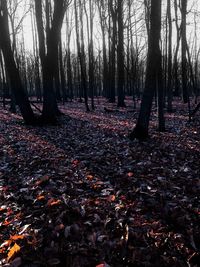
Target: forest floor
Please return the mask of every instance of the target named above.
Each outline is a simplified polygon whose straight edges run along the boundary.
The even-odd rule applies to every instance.
[[[176,113],[166,115],[167,132],[159,133],[156,129],[156,113],[153,111],[150,129],[151,138],[147,142],[129,141],[128,134],[133,127],[137,117],[137,112],[131,112],[131,108],[117,110],[113,112],[105,112],[101,103],[94,112],[86,113],[84,109],[84,104],[73,102],[61,107],[66,116],[62,118],[62,124],[58,126],[34,127],[24,125],[20,116],[12,114],[8,111],[0,109],[0,266],[27,267],[59,266],[64,267],[123,267],[127,266],[142,267],[163,267],[167,266],[176,267],[191,267],[200,266],[200,121],[198,113],[193,123],[187,124],[188,120],[186,106],[176,102]]]

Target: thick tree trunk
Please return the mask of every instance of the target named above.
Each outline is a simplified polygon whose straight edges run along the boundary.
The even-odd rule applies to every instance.
[[[13,52],[11,46],[10,36],[9,31],[8,20],[7,1],[5,0],[1,0],[0,3],[0,12],[1,10],[0,19],[0,26],[1,30],[0,39],[0,47],[2,51],[4,59],[5,65],[8,75],[11,88],[13,94],[16,102],[19,107],[24,120],[26,124],[32,124],[35,122],[35,118],[32,110],[27,96],[24,91],[18,68],[17,67],[14,58]]]
[[[159,74],[161,66],[161,51],[159,46],[161,26],[161,0],[151,0],[151,7],[150,24],[151,24],[148,43],[148,50],[147,61],[146,76],[145,87],[142,99],[139,116],[137,121],[136,126],[130,135],[130,139],[132,140],[135,138],[142,140],[148,138],[148,133],[149,123],[153,99],[156,89],[160,83],[160,79],[161,79]],[[162,90],[162,88],[158,88],[158,90]]]
[[[56,122],[56,116],[60,114],[57,104],[56,100],[56,96],[55,92],[58,85],[56,82],[58,78],[57,75],[59,73],[58,66],[59,68],[58,61],[58,48],[61,31],[62,24],[64,17],[66,6],[65,0],[60,0],[58,1],[54,0],[54,8],[53,17],[51,23],[51,28],[50,25],[48,16],[46,20],[47,21],[46,26],[46,49],[45,46],[45,42],[44,27],[42,15],[42,4],[41,0],[35,0],[35,5],[37,28],[38,32],[39,46],[39,51],[42,68],[43,80],[43,106],[42,117],[45,122]],[[46,8],[48,8],[48,3],[46,3]]]

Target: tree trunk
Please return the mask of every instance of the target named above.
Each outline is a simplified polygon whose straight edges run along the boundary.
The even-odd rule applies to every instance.
[[[90,91],[91,103],[92,110],[96,109],[95,108],[94,103],[94,52],[93,35],[93,17],[94,19],[93,9],[94,7],[92,3],[94,1],[90,0],[89,0],[89,4],[90,22],[90,30],[89,47],[89,81],[89,87]]]
[[[67,101],[67,94],[66,90],[67,88],[66,83],[67,85],[66,81],[64,67],[63,60],[62,45],[62,39],[60,36],[59,49],[59,61],[60,77],[61,83],[62,99],[64,105],[65,101]]]
[[[6,0],[1,0],[0,3],[0,12],[1,10],[0,19],[0,26],[1,30],[0,39],[0,47],[2,51],[4,59],[5,65],[9,78],[9,80],[12,92],[15,98],[15,100],[20,109],[23,118],[26,124],[32,124],[35,122],[35,118],[32,110],[27,96],[25,93],[20,76],[19,71],[17,68],[14,58],[13,51],[12,51],[10,38],[8,22],[8,13]]]
[[[144,139],[148,138],[148,132],[150,116],[152,105],[152,103],[156,88],[159,86],[160,82],[159,68],[161,68],[161,52],[159,44],[160,39],[161,23],[161,0],[151,0],[151,6],[150,25],[151,23],[148,44],[148,50],[147,61],[146,76],[145,87],[142,99],[139,116],[136,125],[134,129],[130,135],[130,139],[132,140],[136,138],[140,140],[144,140]],[[159,90],[163,88],[158,88]]]
[[[124,107],[126,106],[124,101],[125,97],[124,90],[124,37],[123,14],[123,0],[118,0],[118,38],[117,57],[118,75],[118,80],[117,84],[118,90],[118,107]]]
[[[49,19],[47,16],[46,33],[46,48],[45,45],[45,39],[43,22],[42,13],[42,4],[41,0],[35,0],[35,5],[37,28],[38,32],[39,46],[39,51],[42,69],[43,79],[43,106],[42,117],[45,122],[56,122],[56,116],[60,114],[56,101],[55,86],[59,86],[56,83],[56,76],[58,72],[58,48],[61,31],[62,24],[64,17],[66,6],[65,0],[60,0],[58,1],[54,0],[54,10],[53,17],[51,23],[51,28],[49,25]]]
[[[86,76],[87,76],[86,72],[85,53],[84,45],[83,30],[83,25],[81,25],[81,34],[79,34],[79,19],[82,20],[82,10],[80,10],[80,16],[78,19],[78,8],[77,4],[76,0],[74,0],[75,16],[75,20],[76,36],[77,48],[80,65],[81,73],[81,77],[84,94],[85,105],[86,107],[86,111],[90,111],[88,103],[87,86],[87,80]],[[80,6],[79,8],[82,9],[83,7],[79,5]],[[79,0],[79,4],[80,2],[80,0]],[[80,42],[81,40],[81,44]]]
[[[168,71],[167,89],[167,99],[168,97],[167,105],[168,103],[167,108],[168,112],[172,112],[172,101],[173,97],[172,90],[172,27],[171,10],[171,0],[167,0],[167,15],[169,31],[168,49],[168,68],[167,73]]]
[[[110,89],[109,87],[110,92],[109,97],[109,101],[110,103],[114,103],[115,101],[115,89],[116,81],[115,83],[116,75],[116,47],[117,29],[117,12],[115,9],[113,2],[113,0],[110,0],[109,5],[109,10],[111,14],[110,23],[109,22],[110,40],[111,44],[110,51],[109,66],[110,84]],[[112,19],[112,27],[111,24],[111,17]]]
[[[106,30],[105,32],[106,26],[106,16],[105,11],[106,13],[105,2],[103,1],[97,1],[98,9],[99,11],[100,23],[102,35],[102,49],[103,57],[102,55],[103,65],[103,95],[107,97],[107,99],[109,94],[108,91],[108,64],[106,48]]]
[[[181,34],[179,33],[181,32],[178,24],[178,5],[177,0],[174,0],[174,6],[175,16],[176,34],[176,47],[174,55],[173,74],[174,72],[174,86],[175,84],[174,96],[179,96],[180,92],[179,83],[179,76],[178,69],[179,71],[178,60],[178,54],[180,43]]]
[[[182,50],[182,70],[182,85],[183,99],[184,103],[187,103],[188,101],[187,81],[187,66],[186,51],[187,47],[186,30],[186,22],[187,4],[187,0],[181,0],[181,13],[182,19],[181,28],[181,32]]]

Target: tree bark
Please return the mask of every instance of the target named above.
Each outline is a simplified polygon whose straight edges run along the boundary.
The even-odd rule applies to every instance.
[[[160,39],[161,23],[161,0],[151,0],[150,28],[148,43],[147,66],[146,70],[146,74],[145,87],[142,99],[139,115],[136,125],[130,135],[130,139],[132,140],[136,138],[140,140],[144,140],[144,139],[148,138],[148,133],[150,116],[151,112],[153,98],[157,87],[160,85],[160,72],[159,68],[161,68],[161,52],[159,44]],[[158,90],[162,90],[162,88],[158,88]]]
[[[56,96],[55,92],[56,90],[55,86],[59,86],[56,83],[56,76],[58,72],[58,48],[60,37],[62,24],[66,8],[66,0],[60,0],[58,1],[54,0],[54,8],[53,17],[51,23],[51,28],[49,25],[49,20],[47,17],[47,30],[46,37],[47,35],[46,42],[46,49],[45,46],[45,42],[44,27],[42,15],[42,4],[41,0],[35,0],[35,5],[37,28],[38,32],[39,46],[39,53],[41,62],[43,78],[43,106],[42,117],[45,122],[56,122],[56,116],[60,114],[57,104],[56,100]]]
[[[26,124],[31,124],[35,123],[35,117],[30,105],[28,98],[23,88],[22,82],[20,76],[19,71],[16,65],[14,58],[13,51],[12,51],[10,38],[8,22],[8,18],[7,1],[5,0],[1,0],[0,3],[0,12],[1,10],[0,19],[0,26],[1,30],[0,39],[0,47],[2,51],[4,59],[5,65],[9,78],[9,80],[12,92],[15,98],[15,100],[20,109],[23,118]]]
[[[84,93],[84,97],[86,109],[86,111],[90,111],[88,103],[87,84],[87,79],[85,57],[84,41],[83,34],[83,25],[80,26],[82,28],[80,29],[81,31],[79,35],[79,20],[82,20],[82,10],[81,10],[80,11],[79,18],[78,17],[78,11],[77,0],[74,0],[75,18],[76,37],[77,49],[79,61],[80,62],[81,76],[82,84]],[[82,9],[83,7],[79,5],[80,7],[80,9]],[[79,0],[79,4],[80,2],[80,0]],[[81,44],[80,42],[81,40]]]
[[[171,10],[171,0],[167,0],[167,16],[169,31],[168,49],[168,65],[167,74],[168,72],[167,89],[167,108],[168,112],[172,112],[172,101],[173,97],[172,90],[172,27]]]
[[[117,57],[118,76],[118,85],[117,83],[118,89],[118,102],[117,106],[120,107],[124,107],[126,106],[124,100],[125,100],[124,85],[124,35],[123,16],[123,0],[118,0],[118,38]]]
[[[187,0],[181,0],[181,13],[182,19],[181,28],[181,32],[182,50],[182,54],[181,52],[182,60],[182,64],[181,62],[182,68],[182,87],[183,99],[184,103],[187,103],[188,101],[187,81],[187,65],[186,52],[187,46],[186,29],[186,22],[187,4]]]
[[[116,48],[117,30],[117,13],[115,5],[113,2],[113,0],[110,0],[109,5],[109,9],[111,16],[109,19],[109,36],[111,44],[110,48],[109,69],[110,80],[109,97],[109,101],[110,103],[114,103],[115,101],[115,93],[116,81],[115,83],[116,75]],[[112,19],[112,24],[111,21],[111,17]]]

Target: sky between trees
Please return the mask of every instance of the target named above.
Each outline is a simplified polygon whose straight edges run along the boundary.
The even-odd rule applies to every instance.
[[[18,31],[18,42],[20,43],[22,36],[22,28],[23,30],[25,45],[25,49],[28,51],[32,51],[33,45],[32,31],[31,24],[31,12],[33,4],[33,0],[9,0],[11,6],[13,6],[12,9],[17,3],[16,17],[16,21],[15,26],[20,22],[23,16],[24,18],[21,24],[21,30]],[[188,44],[193,43],[194,39],[197,38],[197,46],[200,46],[200,41],[198,37],[198,33],[200,32],[200,6],[197,0],[188,0],[188,4],[187,11],[188,9],[187,20],[187,34]],[[143,0],[132,0],[133,28],[137,36],[141,47],[144,46],[144,55],[146,52],[146,47],[143,45],[147,42],[146,30],[144,22],[144,7]],[[99,42],[102,38],[101,34],[99,16],[97,8],[95,8],[94,13],[94,39],[95,47],[98,51],[99,46]],[[71,25],[72,29],[71,48],[76,53],[75,37],[74,16],[74,11],[73,0],[67,11],[68,21]],[[166,0],[162,1],[162,36],[161,40],[164,41],[166,33],[165,27],[166,21]],[[173,6],[172,7],[173,33],[173,43],[176,43],[176,38],[175,19]],[[66,39],[66,17],[64,20],[62,31],[62,40],[65,45]],[[126,8],[124,12],[124,17],[126,17]],[[84,21],[86,27],[86,17]],[[195,19],[196,21],[196,30],[195,27]],[[179,26],[180,24],[180,16],[179,18]],[[138,21],[135,25],[134,21]],[[87,41],[87,37],[85,37],[86,43]],[[173,0],[172,1],[172,6],[173,4]],[[135,38],[132,39],[135,41]],[[126,21],[125,24],[126,27]],[[126,43],[126,37],[125,40]]]

